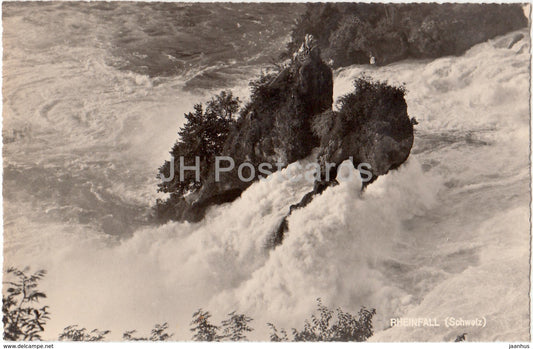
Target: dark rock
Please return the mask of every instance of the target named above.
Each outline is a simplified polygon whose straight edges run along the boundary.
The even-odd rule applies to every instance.
[[[215,205],[219,205],[227,202],[231,202],[238,198],[241,194],[243,190],[238,187],[237,188],[229,189],[219,193],[214,193],[202,200],[195,201],[191,204],[186,206],[182,212],[181,220],[186,220],[191,222],[195,222],[199,221],[204,217],[206,212],[208,208]]]
[[[241,192],[251,185],[258,175],[258,165],[262,163],[271,163],[273,173],[279,168],[279,163],[283,167],[295,161],[307,157],[320,142],[319,138],[312,133],[311,126],[312,117],[330,108],[333,102],[333,78],[331,69],[321,60],[319,48],[310,35],[286,67],[277,74],[266,76],[259,83],[252,97],[252,101],[246,108],[226,143],[223,152],[234,160],[235,167],[232,171],[220,173],[219,181],[216,181],[214,167],[209,171],[209,175],[203,187],[194,197],[183,218],[192,221],[201,220],[207,207],[214,203],[218,204],[231,201],[238,197],[233,193]],[[250,181],[240,181],[238,174],[238,166],[246,161],[254,166],[255,177]],[[245,170],[242,177],[248,177],[252,174]]]
[[[210,206],[233,201],[258,178],[258,165],[269,163],[273,172],[293,162],[308,156],[314,148],[319,147],[319,160],[321,167],[321,178],[315,183],[313,191],[305,195],[300,202],[292,206],[267,244],[272,247],[282,243],[284,232],[288,229],[287,218],[292,212],[309,204],[315,195],[320,194],[330,186],[337,184],[337,168],[344,160],[353,159],[354,166],[364,163],[368,164],[371,173],[370,182],[401,165],[408,158],[413,142],[413,126],[408,115],[403,89],[362,78],[355,81],[355,91],[339,98],[339,111],[332,111],[333,79],[331,69],[322,61],[319,49],[309,35],[298,52],[293,57],[288,65],[277,74],[267,75],[254,85],[250,104],[246,106],[225,144],[223,153],[233,159],[235,166],[233,170],[221,173],[218,182],[215,177],[214,165],[208,172],[207,178],[202,178],[202,187],[197,191],[185,197],[178,198],[167,210],[175,213],[175,219],[195,222],[201,220]],[[242,174],[244,178],[250,177],[249,182],[238,177],[238,165],[247,161],[253,167],[254,175],[247,169]],[[328,163],[333,163],[333,167],[329,168]]]
[[[361,78],[355,81],[355,91],[340,98],[340,108],[339,112],[329,111],[315,117],[313,128],[320,136],[321,140],[319,159],[321,167],[321,180],[315,183],[314,190],[305,195],[298,204],[291,206],[290,212],[283,220],[271,240],[276,245],[282,242],[284,233],[288,229],[287,218],[296,209],[304,207],[311,202],[314,196],[320,194],[328,187],[336,184],[337,168],[343,161],[351,159],[355,168],[362,164],[369,164],[366,168],[373,174],[369,181],[363,182],[363,188],[374,181],[379,177],[397,168],[406,161],[409,155],[414,141],[413,124],[407,113],[407,105],[404,98],[405,90],[401,87],[395,87]],[[335,166],[327,166],[328,162]]]
[[[363,163],[369,164],[373,177],[383,175],[401,165],[408,158],[413,142],[413,126],[407,112],[407,105],[405,101],[403,88],[392,87],[384,83],[374,82],[359,78],[355,83],[355,91],[342,97],[340,101],[341,107],[339,112],[320,115],[316,118],[331,118],[328,122],[331,126],[322,138],[319,156],[319,160],[323,168],[326,162],[334,163],[338,166],[347,159],[352,158],[355,167]],[[324,124],[324,120],[318,120],[319,124]]]

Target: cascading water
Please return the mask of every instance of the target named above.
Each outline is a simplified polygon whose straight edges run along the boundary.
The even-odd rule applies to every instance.
[[[212,312],[216,321],[234,309],[254,317],[252,339],[267,339],[266,321],[287,328],[300,325],[315,307],[315,299],[321,297],[325,304],[355,312],[362,306],[377,308],[375,340],[453,340],[462,330],[455,328],[387,328],[391,317],[486,317],[486,328],[468,328],[469,336],[479,341],[528,339],[529,241],[529,44],[525,30],[475,46],[461,57],[447,57],[429,61],[406,61],[379,68],[371,66],[348,67],[335,72],[335,98],[351,90],[351,81],[362,73],[395,84],[405,83],[410,116],[418,120],[411,158],[400,169],[378,179],[362,195],[358,182],[346,182],[328,189],[306,207],[291,214],[286,240],[274,250],[265,250],[265,242],[287,212],[312,186],[311,182],[283,180],[279,173],[248,188],[237,201],[211,209],[201,223],[151,224],[147,218],[156,197],[156,169],[167,157],[184,113],[192,110],[193,103],[207,100],[217,89],[203,90],[187,88],[187,82],[197,76],[188,71],[175,76],[157,77],[118,68],[109,62],[114,59],[97,18],[63,4],[64,24],[78,35],[65,36],[46,11],[32,13],[4,7],[4,266],[30,266],[49,270],[40,287],[47,294],[52,316],[43,338],[54,339],[63,328],[72,324],[112,330],[111,339],[119,339],[122,331],[136,329],[146,333],[153,324],[168,321],[176,339],[190,339],[188,326],[192,312],[201,307]],[[262,65],[250,63],[248,69],[230,70],[215,76],[240,96],[248,96],[247,81],[258,73]],[[226,65],[204,55],[206,65],[197,67],[197,73]],[[512,47],[505,45],[513,35],[524,34]]]

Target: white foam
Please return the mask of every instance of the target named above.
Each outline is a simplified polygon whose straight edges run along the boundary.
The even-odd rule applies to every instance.
[[[87,223],[54,221],[27,201],[17,198],[19,188],[12,188],[6,204],[5,249],[6,265],[30,264],[50,271],[42,286],[53,314],[45,335],[52,340],[63,327],[73,324],[112,330],[111,338],[120,339],[121,331],[135,329],[145,333],[154,323],[168,321],[179,339],[189,339],[188,324],[193,311],[201,306],[215,314],[215,320],[235,309],[256,318],[254,336],[265,340],[267,320],[284,327],[299,326],[315,307],[314,299],[321,296],[326,304],[355,312],[362,306],[377,308],[376,340],[446,340],[455,333],[448,331],[385,330],[390,316],[435,314],[441,316],[450,311],[470,316],[484,315],[490,318],[490,331],[476,331],[476,340],[527,340],[527,329],[522,322],[529,311],[522,272],[529,265],[526,257],[528,188],[528,94],[529,73],[527,53],[497,48],[488,43],[476,46],[462,57],[448,57],[429,62],[405,62],[383,67],[348,67],[335,75],[335,97],[349,91],[352,79],[363,71],[377,79],[406,84],[409,113],[419,120],[414,151],[408,163],[372,184],[362,196],[358,182],[347,182],[328,189],[305,208],[294,212],[289,221],[289,230],[282,245],[271,251],[263,247],[291,205],[297,202],[313,185],[302,181],[264,181],[253,184],[236,202],[213,208],[201,224],[175,223],[139,229],[128,239],[111,238]],[[6,145],[5,164],[41,168],[58,167],[93,174],[89,182],[113,183],[105,189],[122,196],[125,201],[144,201],[156,187],[153,175],[175,139],[183,113],[192,109],[192,103],[209,96],[182,91],[179,79],[156,83],[144,76],[116,71],[104,64],[103,52],[74,48],[69,52],[43,52],[35,69],[18,61],[16,51],[6,58],[4,128],[25,130],[27,137]],[[108,161],[124,176],[105,177],[94,162]],[[88,57],[80,64],[68,60],[48,63],[50,53],[55,57]],[[35,81],[36,68],[43,72],[40,81]],[[246,94],[244,84],[236,94]],[[472,294],[465,297],[464,290],[473,289]],[[521,321],[511,329],[509,321]],[[494,307],[495,295],[502,295]]]

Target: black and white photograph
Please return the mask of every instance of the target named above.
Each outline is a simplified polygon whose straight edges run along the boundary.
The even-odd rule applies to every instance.
[[[531,3],[184,2],[102,1],[2,1],[2,164],[3,240],[2,299],[4,348],[61,348],[69,342],[118,342],[127,347],[135,342],[232,342],[446,342],[501,342],[502,348],[527,348],[531,339],[531,95]]]

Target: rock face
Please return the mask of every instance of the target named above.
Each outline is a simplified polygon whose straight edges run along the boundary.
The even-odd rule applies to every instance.
[[[203,217],[207,208],[211,205],[232,201],[254,181],[240,181],[238,174],[238,165],[247,162],[252,163],[257,179],[258,165],[262,163],[271,164],[273,171],[281,165],[285,166],[290,163],[308,156],[314,148],[320,144],[320,140],[311,130],[312,117],[331,108],[333,101],[333,77],[331,69],[321,60],[319,48],[312,37],[308,36],[300,49],[283,69],[279,73],[266,75],[253,85],[252,101],[245,107],[237,124],[225,144],[223,153],[233,159],[236,166],[232,171],[220,173],[220,178],[216,182],[214,168],[211,169],[202,189],[188,200],[183,200],[180,220],[198,221]],[[243,178],[251,175],[249,168],[242,172]],[[220,166],[229,166],[227,162]]]
[[[413,142],[413,128],[412,123],[407,113],[407,105],[405,101],[403,88],[393,87],[384,83],[374,82],[362,78],[354,81],[355,91],[340,98],[340,110],[336,112],[327,112],[316,117],[314,121],[315,132],[320,132],[321,140],[319,159],[324,172],[326,162],[333,163],[338,167],[345,160],[352,158],[354,166],[364,163],[368,164],[374,178],[386,174],[389,170],[394,169],[401,165],[408,158]]]
[[[285,68],[278,73],[263,77],[253,88],[252,101],[245,109],[225,145],[223,153],[232,158],[236,166],[232,171],[219,173],[220,177],[216,180],[213,166],[201,189],[178,203],[179,220],[197,221],[202,219],[210,206],[235,200],[257,177],[259,164],[271,164],[272,172],[293,162],[308,156],[314,148],[319,147],[319,162],[321,166],[321,179],[316,182],[313,191],[309,193],[297,204],[292,207],[291,211],[308,204],[314,196],[336,182],[336,167],[346,160],[352,158],[354,166],[364,163],[368,164],[373,180],[402,164],[408,158],[413,142],[413,127],[408,115],[403,89],[362,78],[355,82],[355,91],[340,98],[340,111],[332,111],[333,78],[331,69],[322,61],[318,47],[311,36],[307,36],[304,43]],[[272,238],[271,245],[280,244],[287,226],[285,218]],[[245,169],[239,178],[237,166],[245,162],[251,163],[256,176],[248,182],[241,179],[251,177],[250,169]],[[327,163],[336,165],[332,169]],[[230,164],[223,163],[222,168]]]
[[[369,181],[363,182],[364,187],[379,177],[397,168],[408,159],[414,140],[413,125],[416,121],[410,119],[407,113],[407,105],[404,98],[405,89],[391,86],[384,83],[373,82],[363,78],[354,81],[355,91],[340,98],[340,110],[336,112],[331,110],[316,116],[313,121],[313,130],[321,139],[318,158],[321,169],[320,180],[315,181],[314,190],[305,195],[300,202],[292,206],[289,213],[283,220],[269,242],[272,247],[281,243],[285,232],[288,228],[287,218],[294,210],[304,207],[311,202],[314,196],[321,193],[329,186],[336,185],[337,169],[342,162],[351,159],[355,168],[363,163],[372,175]]]

